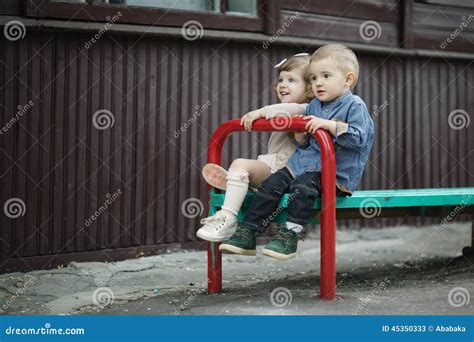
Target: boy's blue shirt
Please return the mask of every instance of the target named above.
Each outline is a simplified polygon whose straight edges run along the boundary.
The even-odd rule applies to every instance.
[[[313,99],[308,106],[306,110],[306,115],[313,115],[324,119],[340,121],[344,122],[348,124],[348,131],[333,138],[336,156],[336,183],[339,189],[347,193],[352,193],[357,187],[359,183],[369,156],[373,144],[374,132],[374,124],[365,104],[362,99],[349,91],[330,102],[324,103],[317,99]],[[287,165],[295,177],[307,172],[316,171],[321,171],[321,155],[318,143],[311,134],[305,144],[298,146],[295,152],[290,158]]]

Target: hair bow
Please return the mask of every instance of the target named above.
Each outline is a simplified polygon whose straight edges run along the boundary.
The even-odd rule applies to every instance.
[[[274,66],[274,68],[278,68],[285,63],[288,59],[289,58],[286,58],[284,59],[280,62]],[[309,56],[308,55],[310,54],[306,53],[298,53],[291,57]]]

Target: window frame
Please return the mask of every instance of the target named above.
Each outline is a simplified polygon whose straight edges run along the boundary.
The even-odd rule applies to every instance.
[[[193,20],[199,21],[205,28],[212,29],[233,30],[253,32],[263,32],[268,33],[269,22],[275,23],[279,18],[270,17],[267,13],[273,13],[267,10],[271,7],[271,0],[257,0],[257,16],[250,16],[230,14],[225,14],[225,0],[221,2],[220,12],[214,12],[183,10],[134,6],[99,4],[93,4],[93,0],[89,0],[84,4],[53,2],[46,0],[24,0],[24,14],[29,17],[55,19],[63,19],[94,22],[107,22],[109,18],[113,17],[119,10],[122,14],[118,23],[127,24],[137,24],[157,26],[169,26],[180,27],[188,21]]]

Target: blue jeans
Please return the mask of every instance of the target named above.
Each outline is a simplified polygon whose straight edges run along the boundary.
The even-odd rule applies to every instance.
[[[279,170],[267,178],[260,186],[241,224],[262,233],[283,208],[278,208],[278,202],[283,195],[288,192],[290,193],[287,211],[287,221],[303,225],[307,224],[311,219],[314,212],[313,208],[315,200],[321,193],[320,172],[307,172],[295,178],[293,178],[289,170],[286,167]],[[336,188],[337,195],[343,194]]]

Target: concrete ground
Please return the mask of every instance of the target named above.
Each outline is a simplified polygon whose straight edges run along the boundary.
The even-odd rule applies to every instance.
[[[262,256],[259,245],[257,257],[225,255],[223,259],[223,293],[219,295],[206,295],[206,282],[207,275],[206,251],[184,251],[111,263],[71,263],[66,267],[52,270],[0,275],[0,314],[39,315],[266,315],[380,315],[473,315],[474,307],[471,297],[474,293],[474,261],[461,256],[461,250],[470,240],[471,228],[469,223],[444,226],[408,227],[339,231],[337,246],[337,300],[332,302],[318,299],[319,281],[319,236],[313,234],[300,241],[297,258],[284,262]]]

